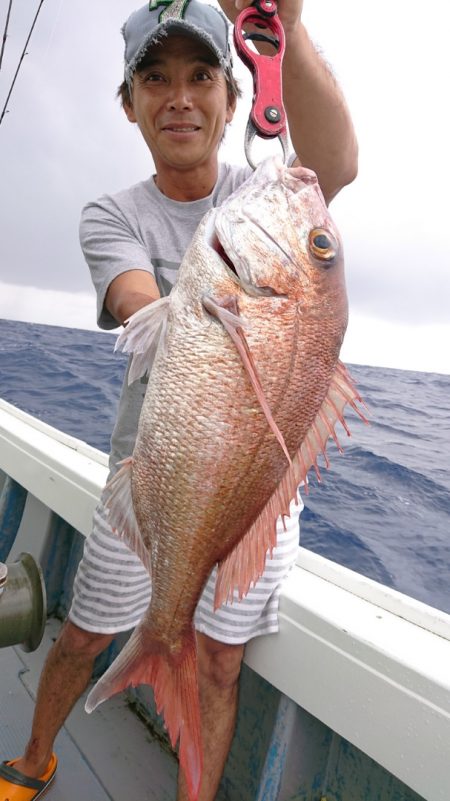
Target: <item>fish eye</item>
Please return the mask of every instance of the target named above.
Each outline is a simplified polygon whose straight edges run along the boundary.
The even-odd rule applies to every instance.
[[[309,235],[309,247],[312,254],[321,261],[330,262],[336,257],[338,250],[338,244],[334,236],[328,231],[322,228],[316,228],[311,231]]]

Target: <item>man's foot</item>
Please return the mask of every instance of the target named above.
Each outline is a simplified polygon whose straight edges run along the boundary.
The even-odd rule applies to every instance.
[[[17,759],[0,764],[0,801],[34,801],[41,797],[53,779],[55,775],[57,767],[57,756],[53,753],[47,766],[43,774],[38,778],[30,778],[22,773],[14,767],[19,760]]]

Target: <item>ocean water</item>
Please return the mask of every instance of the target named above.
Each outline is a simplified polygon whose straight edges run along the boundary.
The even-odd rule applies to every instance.
[[[366,425],[351,410],[345,415],[352,434],[349,439],[341,428],[338,435],[345,452],[341,455],[332,443],[329,448],[330,470],[323,469],[320,485],[312,473],[309,494],[304,498],[306,506],[301,522],[301,542],[303,546],[445,611],[450,612],[450,375],[444,375],[350,365],[350,370],[369,409],[370,424]],[[115,335],[50,326],[0,320],[0,397],[44,421],[107,452],[126,361],[123,355],[113,353]]]

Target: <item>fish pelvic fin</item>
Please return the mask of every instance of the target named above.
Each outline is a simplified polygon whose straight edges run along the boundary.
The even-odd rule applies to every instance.
[[[203,296],[202,301],[206,310],[220,321],[231,338],[241,358],[244,367],[250,380],[261,408],[267,420],[269,426],[279,443],[290,466],[292,463],[291,458],[286,446],[283,435],[274,419],[265,395],[252,354],[245,335],[243,319],[240,317],[236,298],[232,297],[219,301],[209,296]]]
[[[126,321],[126,326],[117,339],[114,350],[121,350],[126,353],[132,353],[133,355],[128,375],[128,384],[132,383],[141,377],[151,368],[158,346],[164,348],[168,314],[170,302],[170,297],[163,297],[141,308]]]
[[[120,468],[110,481],[106,485],[104,493],[106,509],[108,513],[108,521],[116,535],[127,544],[130,549],[139,557],[149,574],[151,574],[151,559],[149,550],[145,546],[134,512],[131,490],[131,482],[133,459],[129,457],[118,463]]]
[[[178,654],[172,654],[167,647],[150,636],[141,624],[134,632],[121,652],[90,692],[85,703],[85,710],[90,713],[105,700],[128,687],[135,687],[141,684],[146,684],[152,686],[158,714],[162,715],[173,748],[179,743],[179,761],[185,777],[190,801],[196,801],[199,792],[202,773],[202,751],[196,644],[194,628],[189,629]]]
[[[236,590],[240,601],[264,573],[267,552],[271,554],[276,544],[276,524],[279,516],[285,517],[289,515],[290,502],[297,497],[299,483],[303,483],[308,494],[307,472],[313,467],[319,481],[322,481],[317,459],[320,453],[324,458],[326,467],[330,466],[325,446],[331,436],[341,453],[342,449],[334,427],[339,420],[349,437],[350,432],[343,416],[343,410],[348,403],[365,423],[369,422],[357,404],[364,404],[347,369],[342,363],[338,361],[328,392],[316,417],[277,488],[249,530],[225,559],[219,563],[216,583],[214,604],[215,610],[224,603],[232,603]]]

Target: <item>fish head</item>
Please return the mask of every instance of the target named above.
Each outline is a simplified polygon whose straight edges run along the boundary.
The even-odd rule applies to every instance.
[[[280,296],[304,303],[312,295],[322,295],[334,290],[339,297],[345,296],[342,246],[339,234],[330,216],[314,172],[301,166],[288,168],[277,158],[270,158],[261,163],[250,178],[216,210],[214,220],[217,251],[236,280],[247,294],[255,296]]]

